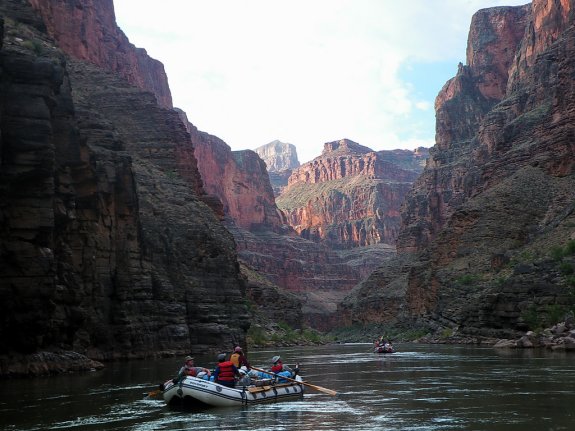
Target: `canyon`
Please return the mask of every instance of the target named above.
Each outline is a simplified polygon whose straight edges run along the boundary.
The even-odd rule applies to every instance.
[[[173,107],[164,65],[133,45],[116,25],[112,0],[0,0],[0,221],[0,376],[42,374],[100,368],[102,361],[220,351],[246,342],[250,326],[278,322],[296,329],[378,325],[476,341],[516,337],[575,309],[573,272],[575,243],[574,185],[575,116],[575,0],[536,0],[525,6],[482,9],[471,19],[466,60],[436,97],[436,145],[431,149],[376,151],[345,138],[325,143],[321,156],[300,165],[295,147],[277,140],[253,150],[234,151],[217,136],[198,130],[186,113]]]
[[[530,4],[519,7],[502,7],[479,10],[473,17],[469,34],[466,65],[459,65],[457,75],[445,84],[436,99],[436,145],[431,149],[427,166],[408,195],[402,211],[402,224],[397,243],[398,256],[377,270],[348,296],[340,308],[349,323],[378,323],[414,328],[473,340],[514,337],[544,324],[549,325],[574,309],[572,272],[573,259],[569,252],[569,241],[575,239],[573,205],[574,168],[573,112],[574,2],[535,0]]]
[[[2,46],[0,52],[2,100],[1,107],[0,244],[0,311],[4,317],[0,326],[0,376],[52,373],[100,367],[99,361],[219,350],[225,345],[244,344],[250,320],[244,300],[245,282],[241,276],[233,238],[208,205],[212,201],[203,189],[191,140],[178,112],[168,107],[167,81],[156,63],[128,44],[114,24],[112,2],[80,2],[72,11],[57,9],[68,5],[60,1],[28,2],[0,1]],[[166,84],[149,89],[146,79],[131,81],[115,71],[120,63],[128,75],[156,76]],[[74,51],[76,26],[88,29],[81,54]],[[91,40],[92,31],[107,41],[116,40],[122,47]],[[52,22],[44,18],[56,13],[54,8],[65,14]],[[132,63],[121,58],[126,52]]]

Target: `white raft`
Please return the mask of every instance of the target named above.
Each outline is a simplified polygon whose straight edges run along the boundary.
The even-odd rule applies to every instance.
[[[275,402],[303,397],[304,385],[299,383],[276,383],[270,382],[261,386],[240,386],[231,388],[199,378],[188,376],[181,381],[175,384],[170,380],[164,384],[163,397],[167,404],[172,405],[182,404],[187,405],[201,404],[218,407],[243,406],[268,402]],[[295,380],[302,382],[301,376],[296,376]]]

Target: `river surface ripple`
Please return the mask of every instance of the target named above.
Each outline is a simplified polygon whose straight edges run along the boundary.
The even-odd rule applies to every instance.
[[[143,395],[156,389],[158,384],[173,376],[180,366],[180,358],[112,363],[104,371],[42,378],[1,381],[0,386],[0,429],[21,431],[52,430],[86,431],[111,430],[149,431],[154,430],[374,430],[522,430],[575,430],[575,354],[534,350],[504,350],[464,346],[397,344],[395,354],[373,354],[371,344],[342,344],[340,345],[253,350],[248,355],[253,366],[266,366],[273,355],[280,354],[285,364],[300,362],[303,377],[310,383],[338,391],[336,398],[308,388],[303,399],[249,407],[184,411],[167,408],[161,398],[148,398]],[[196,364],[213,367],[215,359],[196,355]]]

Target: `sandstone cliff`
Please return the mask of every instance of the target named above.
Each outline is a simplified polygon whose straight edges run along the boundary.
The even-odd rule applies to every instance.
[[[162,63],[148,56],[144,49],[135,47],[116,24],[114,11],[113,0],[27,0],[41,15],[43,20],[42,24],[61,50],[74,58],[87,61],[125,78],[131,83],[155,95],[158,103],[163,107],[168,108],[172,107],[172,100],[167,78]]]
[[[339,252],[299,237],[291,229],[276,206],[265,164],[254,151],[232,151],[228,145],[218,138],[198,130],[186,120],[187,127],[193,141],[205,190],[223,203],[223,221],[234,237],[237,244],[238,258],[248,273],[257,274],[260,281],[255,282],[253,277],[248,280],[246,294],[256,306],[263,306],[261,313],[269,318],[275,315],[277,319],[298,328],[308,325],[320,329],[328,329],[337,323],[337,304],[357,283],[368,275],[382,260],[390,257],[394,252],[394,247],[381,244],[353,251]],[[272,298],[278,303],[271,307],[261,302],[266,298]]]
[[[298,167],[299,164],[296,147],[292,144],[280,142],[278,139],[265,145],[259,147],[254,150],[266,164],[268,172],[272,172],[290,170]]]
[[[470,29],[466,65],[460,65],[457,75],[444,86],[436,100],[437,125],[436,144],[431,150],[428,165],[408,196],[402,212],[403,223],[398,242],[402,260],[379,270],[348,297],[344,306],[349,320],[406,323],[415,321],[432,327],[447,328],[454,333],[476,336],[514,336],[549,320],[573,307],[571,270],[573,265],[568,240],[575,238],[573,204],[575,148],[573,137],[575,94],[572,77],[575,72],[575,52],[574,1],[535,0],[530,6],[484,9],[474,15]],[[394,312],[380,313],[377,309],[386,303],[393,307]]]
[[[208,194],[216,197],[222,202],[224,215],[228,223],[232,222],[238,226],[248,230],[269,229],[280,232],[284,224],[281,213],[277,209],[265,164],[254,151],[249,150],[239,151],[234,151],[223,141],[217,137],[200,131],[183,116],[184,121],[190,134],[205,190]]]
[[[301,314],[301,321],[295,328],[305,325],[321,330],[327,330],[339,325],[341,316],[337,314],[337,306],[356,284],[365,278],[383,261],[390,259],[395,253],[395,247],[383,244],[338,251],[302,238],[296,235],[283,234],[262,230],[250,232],[233,225],[228,225],[237,243],[239,260],[255,271],[258,275],[283,291],[293,294],[300,302],[300,310],[289,308],[290,319],[285,321],[295,325],[294,316]],[[248,292],[248,296],[253,297],[254,291]]]
[[[337,248],[349,248],[384,243],[392,245],[397,238],[400,225],[400,208],[404,198],[424,165],[427,154],[426,150],[411,151],[401,150],[375,152],[350,140],[344,140],[326,143],[321,156],[293,171],[289,179],[287,187],[277,199],[278,206],[285,213],[288,222],[302,237]]]
[[[233,238],[202,200],[204,196],[189,134],[177,112],[159,106],[157,94],[146,93],[121,78],[89,63],[65,56],[42,30],[49,27],[54,35],[67,33],[60,26],[95,28],[102,24],[112,2],[41,2],[34,5],[60,7],[58,14],[50,23],[48,9],[37,15],[25,1],[0,1],[0,13],[6,18],[0,57],[2,99],[0,103],[0,157],[0,314],[0,374],[37,373],[78,368],[76,356],[65,352],[74,351],[98,360],[214,350],[244,341],[249,322],[242,293],[244,287],[239,271]],[[115,51],[107,44],[100,45],[102,57],[114,58]],[[72,22],[80,11],[92,10],[86,21],[80,24]],[[110,16],[104,29],[114,21]]]
[[[293,169],[297,168],[300,164],[298,160],[296,146],[276,140],[275,141],[255,149],[255,151],[266,164],[267,169],[272,187],[275,197],[279,196],[287,185],[288,181]]]

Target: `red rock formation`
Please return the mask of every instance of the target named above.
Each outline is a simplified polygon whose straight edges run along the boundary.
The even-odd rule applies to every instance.
[[[478,143],[474,138],[484,117],[501,98],[507,85],[508,74],[507,69],[512,63],[521,41],[519,34],[523,36],[529,15],[529,6],[483,9],[474,15],[469,35],[467,54],[467,66],[459,65],[457,76],[446,83],[436,98],[436,146],[431,149],[427,169],[414,185],[414,189],[402,212],[402,230],[398,239],[398,252],[424,249],[437,234],[456,208],[468,197],[474,193],[480,180],[475,164],[469,160]]]
[[[341,317],[337,312],[337,306],[348,293],[377,266],[395,254],[394,246],[379,244],[368,247],[357,247],[350,250],[333,250],[326,246],[309,241],[294,235],[279,234],[269,231],[249,232],[232,225],[228,227],[233,234],[238,247],[239,259],[255,270],[260,277],[264,277],[275,285],[297,297],[301,303],[301,311],[295,310],[290,311],[292,317],[303,312],[303,323],[320,330],[328,330],[341,324]]]
[[[49,35],[54,39],[60,49],[75,58],[88,61],[125,78],[131,83],[154,94],[159,104],[164,107],[171,108],[172,104],[171,94],[166,75],[162,63],[148,56],[145,50],[134,46],[116,25],[113,0],[28,0],[33,7],[41,14]]]
[[[551,258],[553,247],[564,247],[573,233],[572,191],[575,187],[575,136],[572,125],[575,121],[575,89],[573,78],[575,71],[575,1],[535,0],[532,5],[513,8],[482,9],[472,20],[467,66],[460,66],[457,76],[446,84],[437,98],[437,145],[431,149],[429,164],[406,201],[398,247],[401,252],[416,252],[407,267],[399,264],[386,267],[385,273],[379,271],[345,302],[349,320],[376,319],[377,310],[371,303],[395,301],[397,312],[383,319],[407,322],[416,320],[434,328],[448,327],[467,335],[501,337],[536,327],[529,313],[543,321],[552,318],[549,309],[566,310],[574,305],[568,294],[570,282],[560,267],[572,265],[573,258],[563,258],[562,264]]]
[[[426,155],[422,150],[418,153],[407,151],[375,152],[352,141],[344,139],[340,141],[326,143],[321,156],[293,171],[288,181],[288,186],[277,199],[278,205],[286,215],[287,221],[301,237],[317,241],[323,241],[337,248],[346,248],[381,243],[394,244],[399,230],[399,211],[404,198],[418,174]]]
[[[256,153],[250,150],[242,151],[234,151],[223,141],[215,136],[200,131],[185,119],[193,143],[200,173],[202,177],[205,191],[210,195],[215,196],[222,202],[224,214],[237,225],[247,230],[262,229],[281,230],[283,225],[281,214],[277,209],[273,192],[270,183],[265,164]]]

